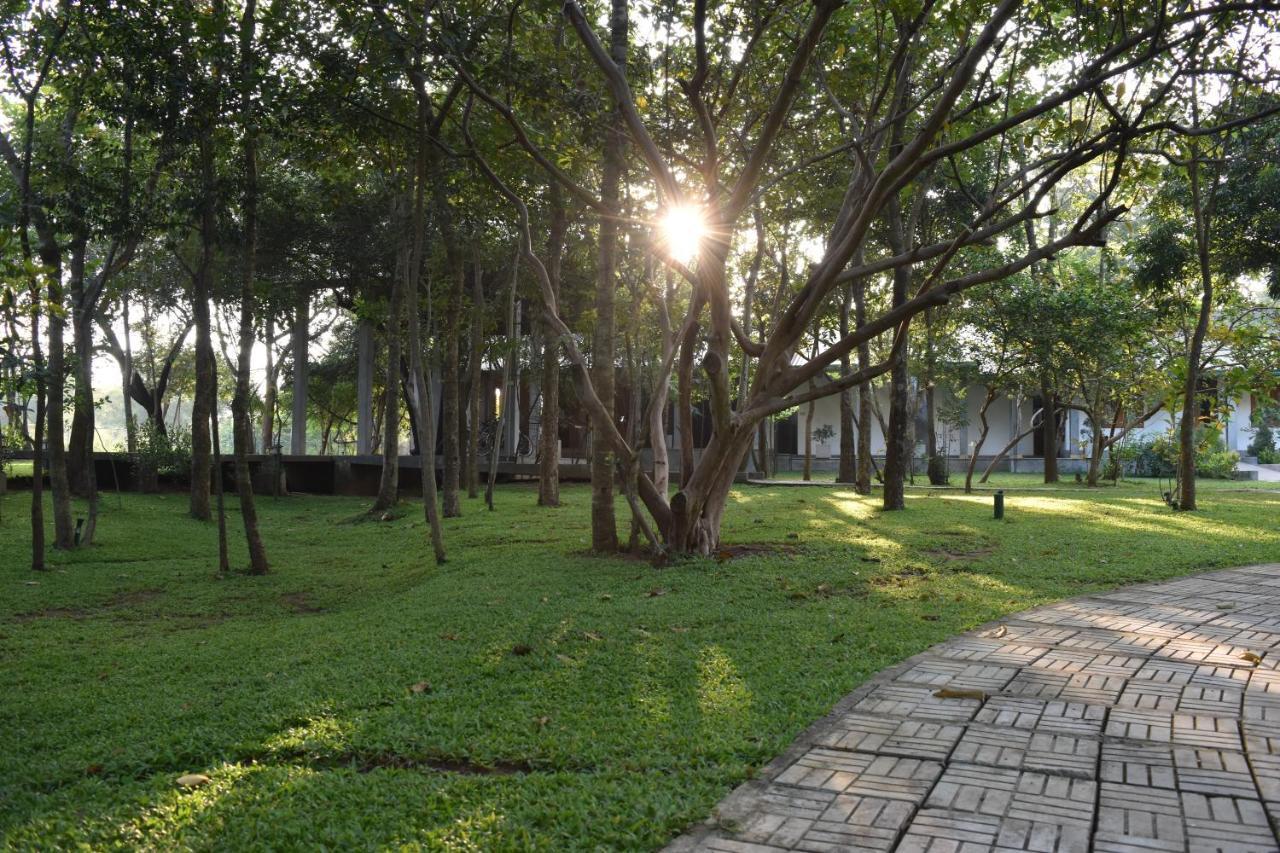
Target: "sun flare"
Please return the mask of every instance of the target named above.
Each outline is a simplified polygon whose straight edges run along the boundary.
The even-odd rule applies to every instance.
[[[686,264],[691,262],[697,257],[707,233],[707,224],[704,214],[699,208],[689,206],[668,207],[659,220],[659,236],[667,254],[676,260]]]

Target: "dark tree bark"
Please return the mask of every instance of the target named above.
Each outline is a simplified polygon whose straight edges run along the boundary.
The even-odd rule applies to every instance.
[[[616,217],[606,216],[601,219],[599,227],[599,261],[595,303],[596,319],[593,337],[593,370],[592,381],[609,417],[613,418],[615,375],[615,330],[614,301],[618,246],[618,226]],[[613,450],[598,429],[592,441],[591,472],[592,494],[592,550],[598,553],[612,553],[618,550],[614,496],[615,459]],[[601,199],[610,211],[620,215],[620,194],[622,177],[625,169],[626,123],[620,109],[615,106],[606,135],[603,157]],[[619,72],[625,76],[628,47],[628,0],[612,0],[610,20],[610,58]]]
[[[543,340],[541,388],[541,421],[539,437],[539,482],[538,505],[556,507],[560,505],[559,473],[560,363],[561,348],[557,333],[552,323],[544,317],[541,321]],[[562,192],[558,183],[554,181],[549,184],[550,222],[547,245],[547,271],[553,296],[558,298],[564,246],[568,223]]]
[[[857,447],[857,463],[855,489],[859,494],[869,495],[871,491],[873,457],[871,452],[873,415],[872,408],[872,397],[875,391],[871,383],[867,382],[858,386]],[[867,322],[865,299],[866,279],[858,279],[853,284],[853,292],[855,307],[855,325],[861,329]],[[866,372],[871,366],[870,342],[863,342],[857,348],[857,365],[860,372]]]
[[[209,133],[203,133],[199,142],[202,195],[199,227],[200,235],[200,255],[193,279],[193,313],[196,336],[195,346],[196,378],[191,414],[192,448],[190,483],[189,514],[194,518],[205,521],[211,520],[210,491],[210,477],[212,468],[210,426],[215,407],[214,372],[216,368],[211,341],[210,306],[212,269],[216,228],[214,160],[213,142]]]
[[[1042,431],[1044,479],[1045,484],[1059,482],[1058,458],[1058,442],[1059,416],[1055,394],[1047,383],[1042,385],[1043,409]]]
[[[399,442],[402,341],[402,324],[404,312],[404,279],[408,278],[409,250],[403,244],[397,252],[397,265],[393,274],[386,322],[387,356],[384,399],[382,463],[378,493],[369,513],[381,513],[392,507],[398,500]],[[400,224],[404,222],[401,205],[397,203],[395,218]],[[422,476],[426,477],[432,466],[425,465]]]
[[[275,356],[274,345],[274,318],[269,309],[266,313],[264,328],[264,339],[266,355],[265,376],[264,381],[262,421],[260,427],[260,446],[264,454],[272,453],[276,443],[275,422],[278,392],[276,387],[277,369],[274,363]]]
[[[477,251],[474,256],[472,287],[472,302],[469,363],[470,373],[469,410],[467,438],[467,462],[465,470],[465,479],[468,498],[473,499],[479,497],[480,437],[487,412],[483,390],[483,359],[485,346],[484,295],[482,272]],[[493,436],[492,440],[496,442],[499,437]]]
[[[889,417],[886,438],[886,455],[883,471],[883,509],[888,510],[905,510],[905,482],[912,452],[909,435],[909,404],[910,394],[908,364],[908,348],[904,341],[902,346],[896,346],[891,356]],[[899,255],[907,250],[909,236],[905,228],[900,204],[896,198],[890,201],[888,208],[888,235],[891,251]],[[908,267],[894,269],[893,279],[892,307],[899,308],[906,303],[912,275]]]
[[[839,459],[836,482],[853,484],[857,483],[857,462],[853,396],[855,391],[852,387],[841,391],[839,399],[840,421],[840,436]],[[840,333],[842,337],[847,336],[850,330],[850,316],[853,285],[849,284],[845,291],[840,313]],[[847,375],[851,370],[851,359],[847,353],[841,359],[841,372]]]
[[[460,336],[458,314],[461,308],[461,297],[465,281],[465,270],[459,258],[453,260],[453,280],[445,309],[444,324],[445,349],[443,371],[442,421],[443,425],[443,494],[442,511],[445,518],[461,516],[460,487],[461,449],[460,442],[460,378],[461,366],[459,362]]]
[[[373,323],[362,317],[358,322],[357,331],[358,342],[357,371],[357,452],[361,454],[371,454],[374,441],[373,430],[373,402],[374,340]]]
[[[310,293],[300,289],[297,294],[291,340],[293,363],[290,452],[295,455],[305,455],[307,451],[307,412],[309,381]]]
[[[252,444],[252,427],[249,410],[251,357],[254,340],[254,292],[256,255],[258,179],[256,152],[256,135],[252,96],[253,89],[256,0],[245,0],[240,33],[241,75],[241,121],[243,126],[244,194],[242,211],[244,234],[244,245],[241,276],[240,308],[236,382],[232,403],[234,463],[236,484],[249,559],[249,574],[260,575],[269,572],[269,563],[260,532],[248,459]]]

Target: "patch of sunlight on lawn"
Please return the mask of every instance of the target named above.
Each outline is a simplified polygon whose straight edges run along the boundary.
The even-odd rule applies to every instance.
[[[699,679],[699,706],[704,718],[704,725],[716,726],[745,714],[752,704],[751,692],[739,674],[736,666],[720,646],[710,646],[702,649],[698,659]]]

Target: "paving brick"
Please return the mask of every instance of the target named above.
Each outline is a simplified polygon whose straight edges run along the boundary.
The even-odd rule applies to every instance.
[[[1104,706],[1054,700],[1049,701],[1027,697],[1003,695],[989,698],[983,707],[974,718],[974,722],[1000,727],[1033,728],[1049,731],[1068,733],[1089,737],[1100,735],[1106,713]]]
[[[941,772],[941,765],[936,762],[892,756],[884,756],[815,747],[804,754],[782,772],[776,780],[779,784],[856,795],[872,796],[918,803],[926,796]]]
[[[1087,828],[1092,825],[1097,794],[1097,783],[1093,781],[1031,772],[1025,772],[1020,776],[1008,814],[1011,819],[1028,821],[1036,824],[1049,823],[1064,825],[1075,825]]]
[[[1182,794],[1185,823],[1190,848],[1199,851],[1269,851],[1280,850],[1265,810],[1260,801],[1236,799],[1224,796],[1210,796],[1190,792]]]
[[[915,812],[915,806],[904,801],[865,796],[839,795],[819,820],[812,824],[794,848],[801,850],[815,850],[834,849],[846,851],[873,851],[890,850]]]
[[[1021,666],[1031,663],[1047,651],[1045,646],[1012,642],[980,637],[960,637],[939,647],[935,651],[940,656],[959,660],[978,661],[994,664]]]
[[[1146,656],[1156,653],[1161,646],[1168,642],[1168,637],[1150,636],[1133,633],[1095,629],[1083,629],[1058,644],[1063,648],[1077,648],[1100,652],[1108,652],[1138,656]]]
[[[1169,742],[1172,738],[1172,714],[1145,710],[1136,710],[1116,707],[1110,711],[1105,730],[1107,736],[1142,741]]]
[[[897,849],[898,853],[988,853],[994,845],[1001,823],[1000,818],[988,815],[956,813],[938,809],[926,808],[917,813]]]
[[[1172,716],[1172,739],[1175,744],[1191,746],[1201,746],[1241,751],[1243,747],[1240,736],[1238,719],[1234,718],[1180,713]]]
[[[1217,794],[1254,799],[1259,797],[1252,773],[1244,753],[1221,749],[1176,746],[1173,750],[1179,788],[1183,791],[1192,791],[1209,794]]]
[[[964,727],[959,724],[898,719],[851,712],[839,718],[834,729],[817,738],[818,745],[846,750],[922,758],[940,761],[945,760],[964,732]]]
[[[1018,771],[987,766],[954,764],[949,765],[934,787],[925,805],[929,808],[937,808],[1000,817],[1006,813],[1012,801],[1019,775]]]
[[[935,688],[950,687],[954,689],[979,690],[985,692],[996,692],[1005,686],[1019,671],[1016,667],[938,658],[923,661],[899,675],[897,680],[902,683],[913,684],[922,684]]]
[[[890,682],[875,689],[855,705],[853,711],[905,718],[947,721],[967,721],[976,713],[982,702],[976,699],[943,699],[934,696],[935,689],[923,686]]]
[[[1039,713],[1034,714],[1006,709],[986,716],[996,724],[971,724],[951,756],[951,761],[1020,769],[1040,770],[1089,778],[1095,776],[1099,746],[1098,740],[1088,735],[1097,735],[1100,729],[1100,717],[1094,725],[1082,726],[1084,734],[1068,729],[1057,729],[1054,724],[1065,718],[1043,714],[1043,702]],[[1032,729],[999,724],[1000,718],[1012,715],[1031,725],[1047,723],[1044,727]],[[1056,703],[1059,710],[1065,707],[1063,703]],[[1080,709],[1097,706],[1075,706]],[[1008,700],[1004,701],[1036,701],[1032,700]]]
[[[1181,799],[1175,791],[1155,789],[1140,785],[1117,784],[1105,782],[1100,786],[1097,824],[1094,839],[1094,850],[1112,853],[1131,853],[1135,851],[1182,851],[1186,849],[1186,835],[1183,824]]]
[[[1174,790],[1176,783],[1172,747],[1168,744],[1140,742],[1114,741],[1102,744],[1099,775],[1103,783],[1108,783]]]

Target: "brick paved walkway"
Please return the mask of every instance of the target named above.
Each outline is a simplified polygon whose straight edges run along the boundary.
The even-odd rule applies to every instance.
[[[976,853],[980,851],[1277,851],[1280,822],[1280,564],[1241,568],[1081,598],[1032,610],[943,643],[881,674],[842,701],[754,779],[733,792],[705,825],[672,843],[670,851],[927,851],[931,853]]]

